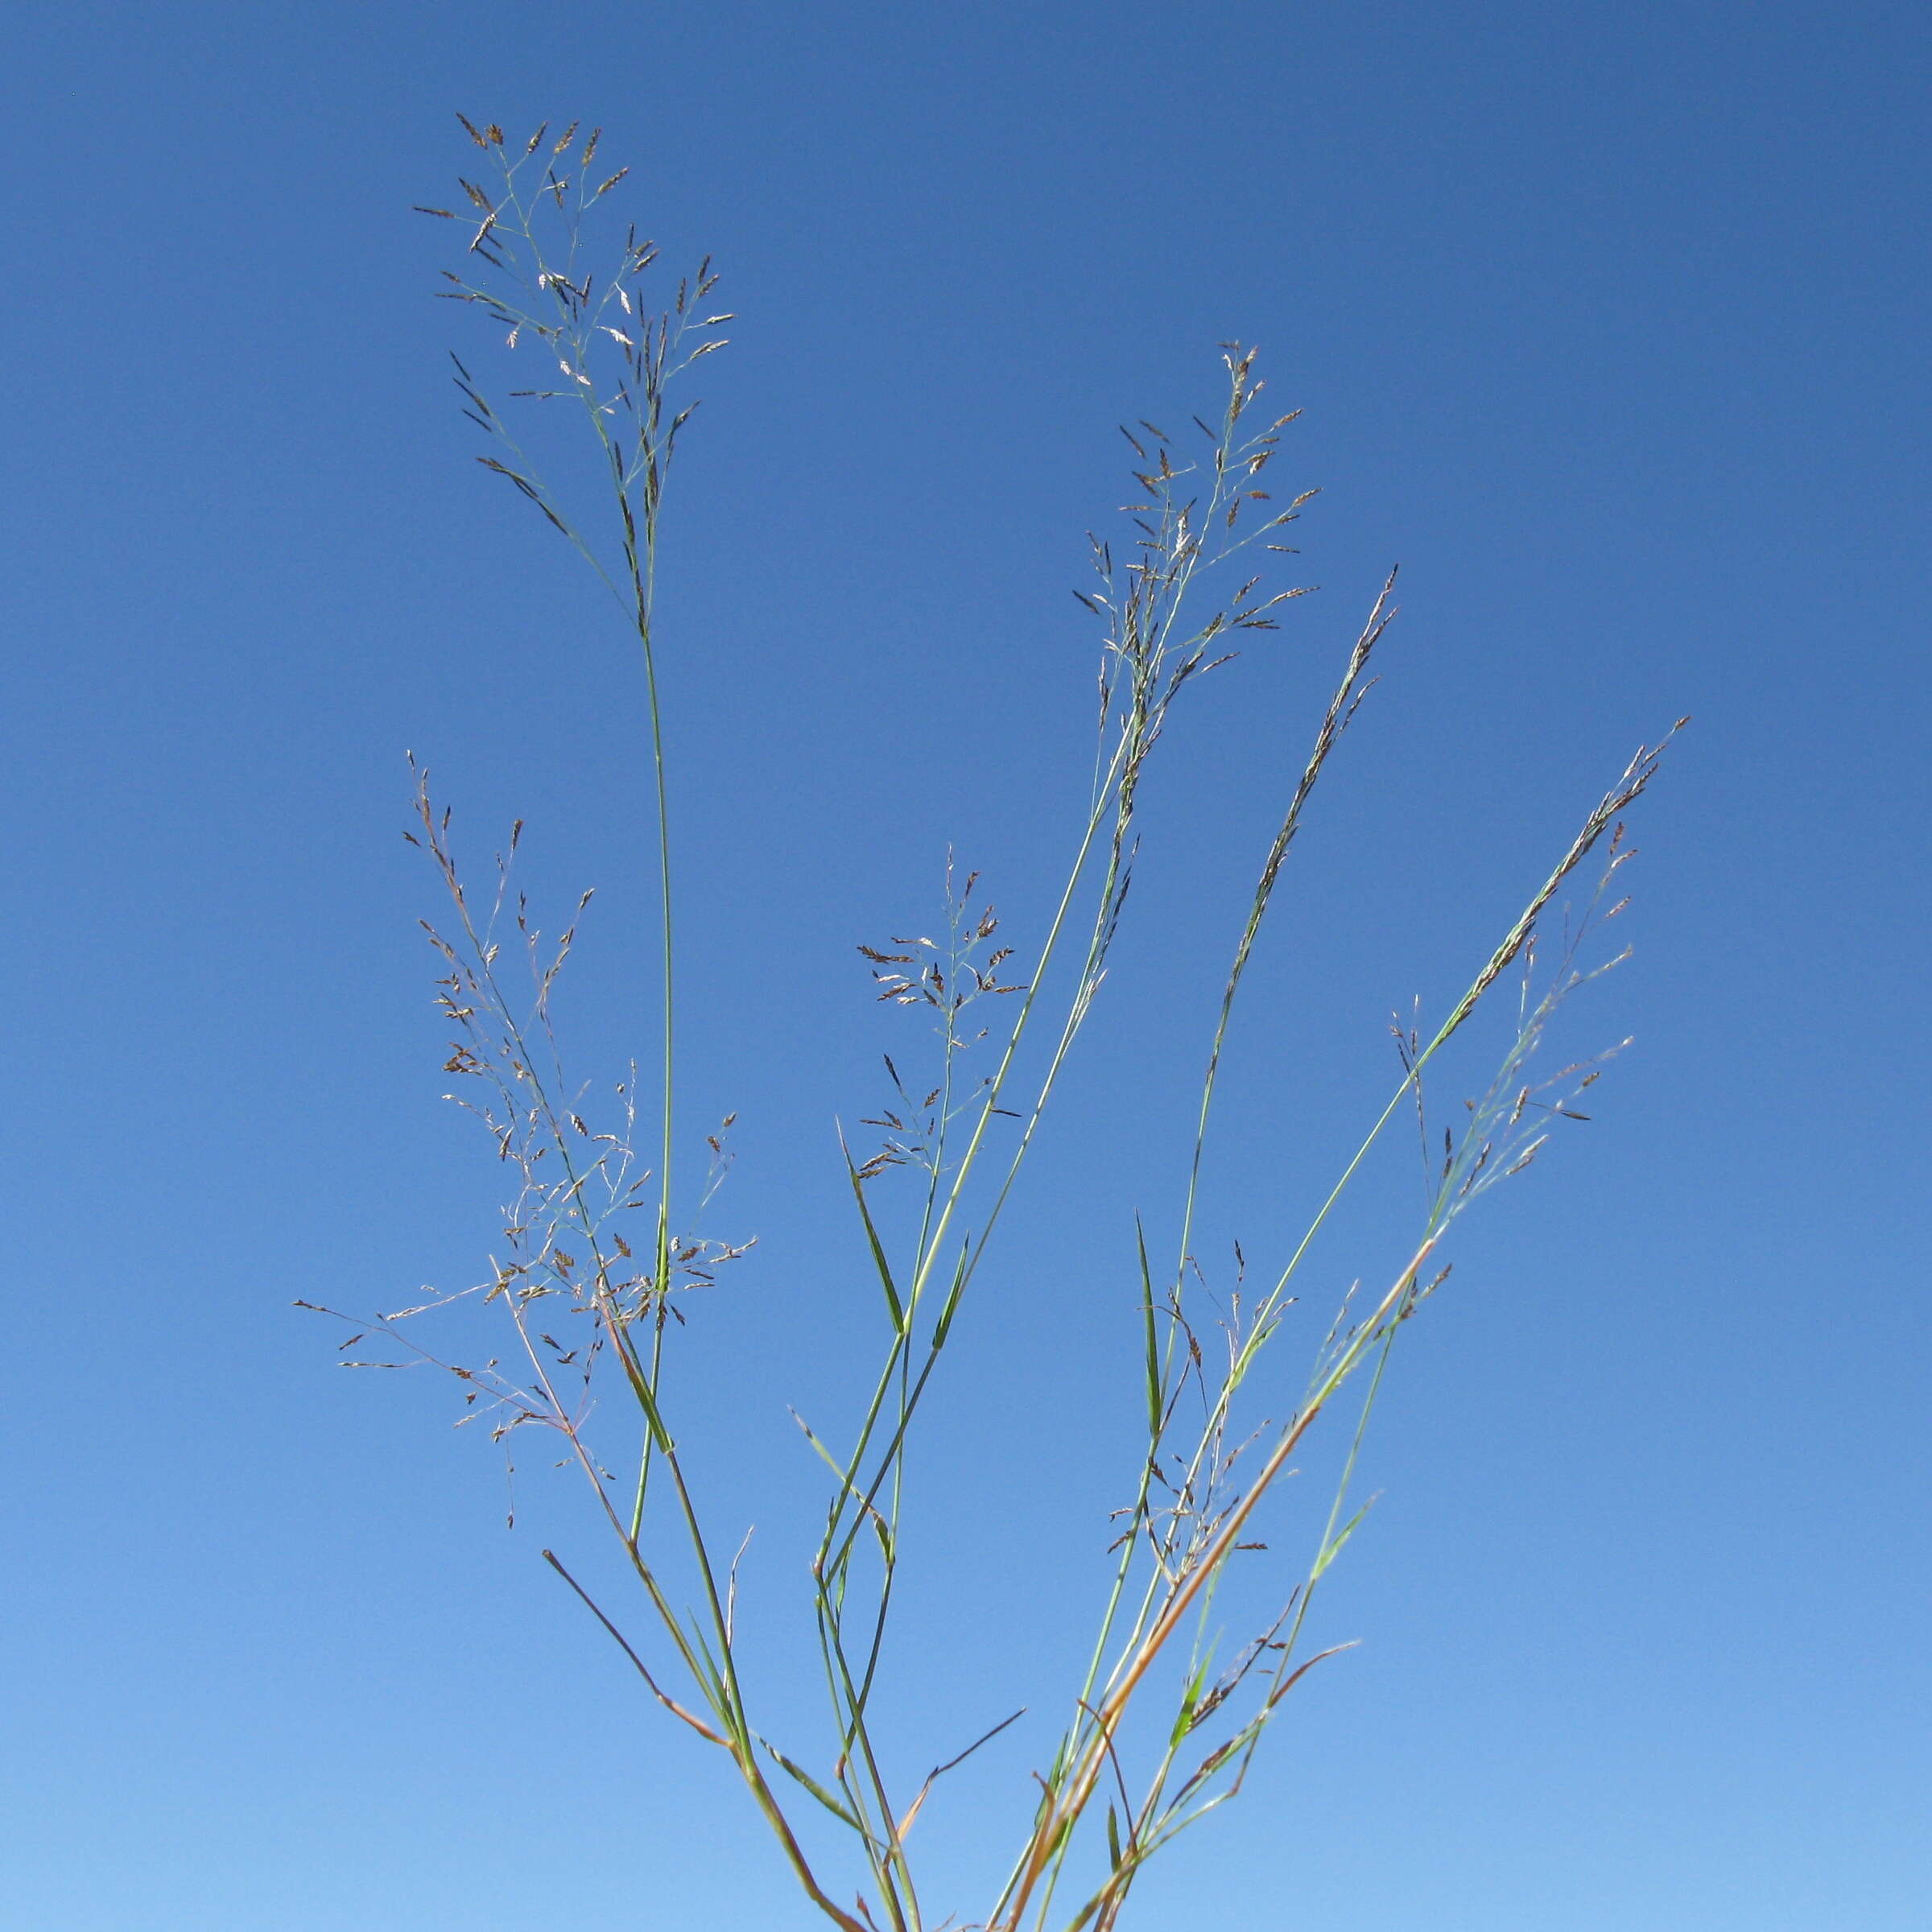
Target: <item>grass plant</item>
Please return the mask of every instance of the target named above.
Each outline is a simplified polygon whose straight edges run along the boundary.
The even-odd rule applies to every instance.
[[[1323,1656],[1303,1643],[1311,1603],[1362,1517],[1351,1492],[1360,1450],[1397,1337],[1448,1274],[1445,1242],[1473,1202],[1527,1165],[1599,1071],[1591,1062],[1543,1077],[1531,1065],[1563,1001],[1612,964],[1596,943],[1629,852],[1621,816],[1652,780],[1662,746],[1639,748],[1435,1027],[1398,1026],[1401,1063],[1385,1105],[1343,1144],[1322,1206],[1249,1291],[1203,1304],[1194,1251],[1218,1081],[1243,980],[1311,802],[1373,682],[1377,650],[1396,613],[1392,572],[1353,642],[1262,861],[1206,1044],[1191,1150],[1164,1222],[1134,1229],[1121,1313],[1138,1325],[1142,1432],[1100,1587],[1090,1658],[1012,1812],[1009,1853],[973,1918],[923,1890],[910,1837],[940,1778],[1009,1724],[909,1784],[881,1743],[881,1667],[893,1636],[910,1443],[1108,968],[1133,879],[1145,775],[1174,709],[1245,632],[1273,630],[1298,588],[1269,587],[1309,491],[1279,502],[1268,487],[1290,416],[1268,414],[1252,348],[1224,346],[1220,407],[1179,440],[1142,421],[1125,429],[1137,494],[1121,540],[1092,539],[1095,582],[1079,601],[1101,631],[1094,774],[1051,913],[1022,966],[971,877],[950,880],[945,921],[931,933],[861,947],[880,1000],[931,1015],[935,1063],[913,1071],[887,1059],[892,1097],[832,1180],[849,1196],[852,1236],[840,1290],[869,1297],[879,1330],[869,1399],[834,1432],[800,1423],[826,1471],[827,1496],[803,1591],[823,1679],[826,1727],[815,1749],[767,1736],[742,1661],[733,1539],[706,1511],[679,1433],[681,1303],[742,1252],[696,1232],[723,1152],[689,1163],[676,1072],[679,1009],[669,763],[676,746],[660,700],[655,597],[663,507],[694,365],[725,345],[710,262],[664,287],[656,248],[633,227],[597,238],[625,172],[598,168],[598,134],[539,130],[525,143],[464,121],[479,159],[460,207],[423,211],[462,228],[464,254],[442,292],[480,312],[534,380],[498,403],[464,361],[455,365],[465,411],[489,441],[480,461],[522,494],[604,582],[637,654],[654,782],[658,1006],[653,1056],[621,1080],[605,1112],[566,1071],[551,1005],[576,927],[546,939],[512,878],[520,824],[480,891],[458,864],[450,820],[419,771],[413,838],[441,877],[448,914],[430,927],[459,1089],[514,1182],[500,1247],[481,1282],[357,1324],[389,1348],[380,1360],[444,1368],[499,1440],[536,1427],[574,1464],[638,1593],[634,1607],[601,1604],[552,1551],[544,1556],[625,1656],[650,1699],[729,1766],[812,1907],[846,1932],[1102,1932],[1117,1925],[1147,1863],[1236,1793],[1287,1696]],[[1285,1418],[1256,1427],[1249,1389],[1282,1336],[1308,1252],[1377,1143],[1409,1115],[1422,1124],[1426,1195],[1385,1281],[1345,1300]],[[1330,1417],[1339,1474],[1273,1613],[1220,1665],[1220,1588],[1271,1492]],[[1430,1067],[1499,988],[1516,1009],[1481,1095],[1443,1129],[1423,1109]],[[605,493],[600,518],[578,518],[525,452],[513,405],[572,412]],[[444,1344],[469,1318],[501,1327],[479,1357]]]

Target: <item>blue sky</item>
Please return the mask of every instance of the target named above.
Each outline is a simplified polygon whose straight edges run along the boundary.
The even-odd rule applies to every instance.
[[[1866,1932],[1924,1924],[1927,1783],[1923,1208],[1928,30],[1902,6],[76,6],[10,27],[3,579],[14,1105],[4,1913],[47,1932],[806,1925],[740,1799],[658,1724],[537,1554],[588,1544],[569,1497],[503,1529],[502,1472],[427,1381],[342,1375],[295,1297],[372,1307],[474,1268],[489,1236],[489,1162],[439,1096],[441,1038],[416,922],[434,886],[397,835],[423,757],[477,846],[528,820],[531,884],[601,891],[563,1018],[585,1064],[615,1067],[646,1035],[637,692],[615,634],[567,555],[472,461],[443,357],[470,318],[431,300],[462,110],[524,131],[584,118],[674,258],[711,250],[739,314],[707,369],[667,562],[667,700],[682,749],[694,1126],[736,1108],[739,1162],[720,1206],[759,1253],[694,1325],[691,1430],[726,1515],[754,1521],[812,1492],[783,1403],[836,1404],[852,1338],[871,1331],[830,1123],[871,1109],[886,1022],[852,945],[927,917],[949,842],[980,868],[1023,947],[1084,778],[1092,641],[1067,588],[1121,500],[1121,419],[1204,411],[1216,343],[1258,342],[1274,397],[1304,409],[1278,471],[1319,486],[1295,563],[1319,594],[1203,688],[1151,782],[1131,927],[940,1409],[906,1713],[911,1752],[1054,1690],[1127,1476],[1133,1215],[1170,1204],[1186,1098],[1234,925],[1321,695],[1389,563],[1405,612],[1298,848],[1237,1037],[1217,1227],[1276,1241],[1389,1075],[1390,1009],[1439,1010],[1638,741],[1693,727],[1636,821],[1633,960],[1577,1009],[1579,1051],[1633,1034],[1595,1119],[1485,1205],[1418,1324],[1370,1455],[1381,1498],[1323,1605],[1323,1635],[1364,1641],[1311,1680],[1244,1819],[1206,1827],[1148,1889],[1142,1919],[1352,1932]],[[931,1818],[970,1913],[1044,1729],[989,1748]],[[774,1624],[802,1604],[782,1542],[747,1584]]]

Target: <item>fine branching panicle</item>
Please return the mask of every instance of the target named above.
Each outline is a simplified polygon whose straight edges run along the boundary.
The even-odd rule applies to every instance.
[[[1075,596],[1098,627],[1097,735],[1091,788],[1042,930],[1009,943],[976,874],[947,867],[939,923],[858,946],[877,1001],[923,1022],[923,1043],[894,1043],[860,1146],[840,1137],[854,1239],[840,1278],[881,1319],[868,1399],[835,1429],[796,1418],[829,1482],[804,1588],[824,1682],[827,1728],[811,1749],[767,1737],[741,1676],[737,1583],[746,1549],[699,1509],[679,1441],[676,1341],[691,1298],[748,1249],[699,1232],[728,1161],[726,1117],[687,1180],[673,1058],[678,1034],[667,723],[659,699],[654,590],[667,479],[696,401],[680,401],[691,366],[724,345],[710,260],[672,283],[635,228],[597,232],[625,171],[595,168],[599,134],[540,128],[523,144],[463,119],[481,159],[456,208],[420,211],[460,225],[463,260],[442,293],[481,312],[522,378],[500,405],[464,360],[454,365],[464,411],[489,443],[477,461],[508,481],[597,574],[634,646],[654,778],[658,1010],[650,1055],[601,1087],[567,1075],[551,1001],[591,896],[547,939],[511,877],[522,828],[514,828],[487,891],[474,897],[420,770],[410,838],[436,869],[450,909],[428,933],[457,1101],[480,1121],[510,1183],[498,1248],[478,1283],[353,1323],[353,1365],[440,1367],[506,1447],[534,1426],[580,1474],[639,1593],[634,1608],[597,1603],[557,1555],[543,1554],[666,1711],[726,1757],[811,1903],[845,1932],[1101,1932],[1117,1925],[1146,1862],[1240,1790],[1260,1741],[1293,1688],[1336,1646],[1308,1653],[1303,1631],[1322,1580],[1364,1517],[1352,1498],[1360,1447],[1399,1333],[1449,1274],[1445,1242],[1475,1199],[1526,1166],[1600,1073],[1595,1060],[1539,1077],[1531,1063],[1568,996],[1618,962],[1597,945],[1629,857],[1622,819],[1655,775],[1663,742],[1639,749],[1437,1025],[1397,1021],[1397,1077],[1381,1113],[1344,1142],[1308,1223],[1256,1278],[1238,1245],[1217,1294],[1195,1240],[1216,1088],[1244,978],[1311,801],[1373,683],[1375,656],[1396,614],[1391,572],[1348,652],[1265,852],[1206,1038],[1190,1152],[1164,1220],[1129,1230],[1120,1307],[1138,1327],[1145,1439],[1113,1516],[1090,1659],[1045,1733],[1027,1731],[1034,1769],[1017,1790],[1012,1855],[981,1918],[933,1917],[908,1841],[947,1773],[1026,1714],[1001,1715],[974,1741],[940,1740],[930,1771],[908,1788],[880,1750],[879,1701],[901,1560],[906,1459],[930,1389],[1109,968],[1140,850],[1142,779],[1183,694],[1305,592],[1270,576],[1312,490],[1278,502],[1267,486],[1292,414],[1268,415],[1253,347],[1224,344],[1219,414],[1190,419],[1185,443],[1142,419],[1124,426],[1133,488],[1121,538],[1090,538],[1096,582]],[[1414,1115],[1424,1179],[1417,1217],[1380,1288],[1349,1290],[1298,1395],[1257,1372],[1290,1324],[1309,1250],[1393,1120]],[[1283,1569],[1255,1519],[1323,1415],[1337,1409],[1336,1475],[1303,1559]],[[1425,1078],[1493,989],[1513,974],[1518,1000],[1480,1093],[1440,1128],[1426,1108]],[[586,521],[528,454],[515,423],[528,407],[571,411],[605,507]],[[1277,1565],[1276,1608],[1224,1651],[1217,1593],[1236,1562]],[[458,1361],[427,1327],[470,1309],[499,1326],[481,1357]],[[850,1872],[829,1876],[842,1839]]]

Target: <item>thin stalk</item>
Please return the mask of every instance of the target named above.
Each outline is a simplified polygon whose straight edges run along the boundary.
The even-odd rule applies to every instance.
[[[1313,1397],[1285,1428],[1262,1468],[1229,1513],[1204,1555],[1171,1592],[1155,1623],[1098,1707],[1092,1724],[1096,1732],[1113,1732],[1136,1690],[1201,1591],[1217,1573],[1251,1516],[1335,1390],[1352,1373],[1373,1334],[1414,1289],[1417,1278],[1441,1239],[1432,1234],[1420,1247],[1322,1381]],[[1060,1827],[1075,1822],[1090,1798],[1104,1761],[1104,1749],[1091,1744],[1075,1759],[1066,1797],[1055,1801],[1042,1825],[1037,1827],[1016,1888],[995,1912],[993,1927],[1014,1927],[1060,1842]]]
[[[1234,1004],[1284,859],[1299,827],[1302,814],[1324,766],[1362,691],[1359,688],[1372,653],[1396,613],[1389,604],[1397,576],[1392,570],[1353,648],[1345,673],[1330,702],[1311,752],[1267,857],[1224,987],[1203,1079],[1182,1214],[1175,1278],[1178,1285],[1189,1262],[1210,1113]],[[1137,1536],[1130,1526],[1080,1692],[1082,1703],[1092,1699],[1137,1549]],[[1147,1510],[1154,1463],[1151,1451],[1129,1521],[1137,1526]],[[1170,1324],[1168,1363],[1177,1330]]]

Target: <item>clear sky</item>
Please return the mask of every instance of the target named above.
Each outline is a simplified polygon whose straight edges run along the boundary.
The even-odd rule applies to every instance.
[[[1640,739],[1696,717],[1637,823],[1635,958],[1579,1009],[1573,1044],[1625,1034],[1595,1119],[1485,1205],[1399,1364],[1368,1480],[1383,1496],[1323,1604],[1323,1636],[1362,1646],[1312,1679],[1243,1802],[1150,1884],[1140,1922],[1191,1932],[1906,1932],[1927,1923],[1925,960],[1928,80],[1922,7],[845,4],[100,6],[16,14],[6,32],[10,293],[2,468],[12,1185],[1,1921],[24,1932],[438,1932],[805,1926],[741,1798],[660,1723],[543,1565],[591,1525],[538,1483],[513,1533],[498,1463],[429,1382],[330,1365],[335,1335],[289,1306],[391,1306],[419,1282],[467,1278],[489,1240],[492,1175],[440,1096],[441,1036],[416,921],[434,882],[398,837],[407,748],[436,770],[476,848],[528,819],[532,885],[602,890],[563,1016],[588,1066],[647,1038],[638,695],[621,642],[559,546],[472,463],[443,354],[472,319],[429,298],[446,233],[411,204],[444,201],[470,151],[453,118],[584,118],[675,258],[716,252],[733,346],[706,366],[674,512],[663,617],[691,940],[693,1122],[739,1111],[738,1166],[720,1206],[762,1238],[743,1272],[696,1311],[705,1476],[728,1516],[812,1492],[784,1402],[836,1406],[828,1364],[876,1313],[840,1199],[832,1119],[869,1111],[894,1037],[852,947],[929,915],[949,842],[982,869],[1023,947],[1084,778],[1084,535],[1124,499],[1117,423],[1217,399],[1215,344],[1257,341],[1282,407],[1304,406],[1278,473],[1321,494],[1300,526],[1302,578],[1323,588],[1208,686],[1163,748],[1133,926],[958,1367],[997,1393],[935,1435],[912,1610],[938,1670],[908,1750],[952,1748],[1005,1700],[1048,1699],[1094,1589],[1135,1400],[1131,1216],[1170,1212],[1183,1105],[1247,886],[1327,681],[1391,563],[1405,609],[1265,941],[1228,1098],[1224,1221],[1257,1248],[1277,1237],[1392,1071],[1385,1025],[1413,994],[1439,1009]],[[1021,1726],[961,1774],[927,1825],[964,1913],[1046,1730]],[[747,1605],[775,1622],[804,1600],[780,1536]]]

